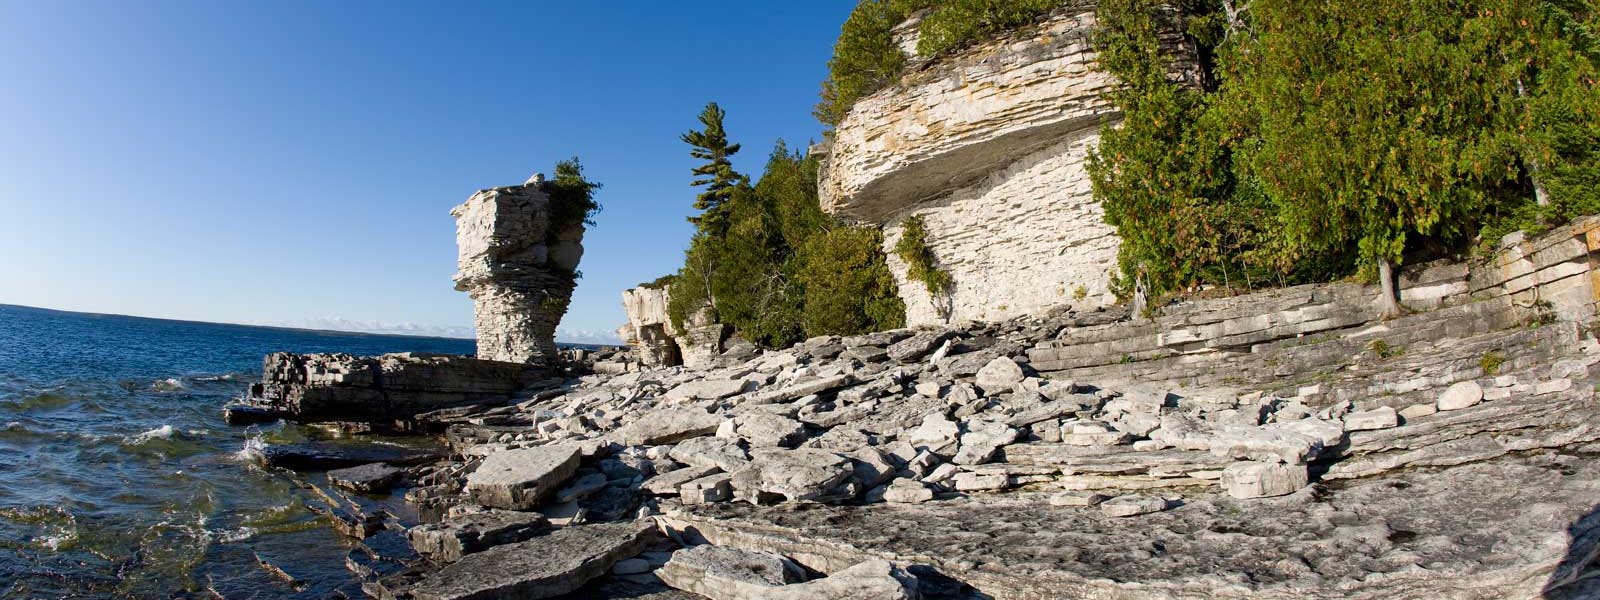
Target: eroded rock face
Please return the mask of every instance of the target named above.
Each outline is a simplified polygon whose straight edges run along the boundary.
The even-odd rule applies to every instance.
[[[682,355],[674,336],[678,334],[668,315],[669,292],[666,286],[654,287],[641,286],[622,291],[622,303],[629,322],[619,329],[624,342],[633,348],[641,365],[647,368],[680,365],[682,361]]]
[[[923,217],[928,243],[939,267],[952,274],[953,288],[946,296],[932,298],[921,282],[907,280],[907,266],[890,252],[889,262],[907,305],[907,323],[914,325],[970,319],[1003,319],[1069,303],[1096,304],[1111,302],[1108,285],[1119,243],[1094,199],[1086,168],[1088,153],[1098,144],[1100,127],[1115,124],[1122,116],[1104,94],[1118,84],[1111,75],[1098,69],[1089,36],[1094,27],[1093,2],[1061,11],[1038,26],[914,67],[895,85],[858,101],[836,130],[819,182],[823,209],[849,218],[885,225],[885,249],[891,251],[903,232],[899,224],[910,215]],[[1173,65],[1174,78],[1189,78],[1193,61],[1180,58]],[[1189,54],[1174,46],[1177,57]]]
[[[641,286],[626,290],[622,294],[623,306],[629,322],[618,329],[619,334],[626,344],[633,347],[641,367],[648,368],[682,365],[691,368],[705,368],[722,354],[730,329],[727,325],[716,322],[709,306],[686,317],[682,330],[673,324],[667,309],[671,297],[670,286]]]
[[[505,402],[513,394],[552,375],[550,371],[524,364],[480,360],[467,357],[413,353],[388,354],[375,357],[359,357],[342,354],[311,354],[273,353],[264,357],[262,383],[252,385],[249,401],[254,408],[300,421],[347,421],[378,422],[408,419],[420,413],[475,404]]]
[[[458,271],[455,277],[455,289],[471,293],[475,306],[479,358],[512,362],[547,360],[556,356],[554,333],[567,308],[575,283],[574,273],[583,254],[582,239],[585,230],[582,222],[568,225],[553,222],[550,198],[537,178],[527,184],[481,190],[450,212],[457,222]]]

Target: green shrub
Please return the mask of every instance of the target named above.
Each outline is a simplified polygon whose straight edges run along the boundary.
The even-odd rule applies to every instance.
[[[907,276],[910,280],[922,282],[930,295],[939,296],[947,292],[952,284],[952,279],[948,272],[938,268],[934,263],[934,258],[927,244],[927,233],[925,223],[921,216],[913,216],[903,220],[901,236],[894,248],[897,257],[907,264],[908,270]]]
[[[920,25],[917,53],[922,56],[931,56],[957,50],[982,39],[987,39],[1032,23],[1052,10],[1067,3],[1062,0],[861,0],[843,25],[828,66],[829,73],[822,86],[821,99],[813,111],[818,120],[830,126],[838,125],[857,100],[895,82],[907,64],[907,58],[894,42],[892,30],[918,10],[930,9]]]
[[[1480,359],[1480,367],[1484,376],[1493,376],[1498,374],[1499,370],[1506,360],[1505,354],[1498,350],[1494,350],[1484,353]]]
[[[1062,0],[946,0],[935,3],[936,7],[924,19],[920,25],[917,52],[923,56],[933,56],[961,48],[975,41],[988,38],[1026,26],[1063,4]]]
[[[542,189],[549,195],[551,206],[551,220],[554,225],[549,231],[551,236],[557,235],[560,229],[579,223],[589,226],[595,226],[593,217],[601,211],[602,207],[594,198],[595,193],[603,185],[588,180],[583,173],[583,168],[577,156],[558,162],[555,167],[555,177],[545,182]]]
[[[831,335],[846,335],[904,327],[905,307],[897,292],[897,287],[884,259],[881,233],[876,228],[838,225],[807,239],[798,257],[798,278],[804,290],[802,321],[806,336]]]

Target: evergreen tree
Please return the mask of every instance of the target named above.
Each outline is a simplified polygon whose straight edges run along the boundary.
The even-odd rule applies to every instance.
[[[692,130],[681,135],[681,140],[691,145],[691,156],[708,162],[693,169],[693,174],[700,178],[693,181],[691,185],[705,188],[697,197],[694,207],[702,213],[689,219],[703,231],[718,236],[727,228],[725,207],[740,187],[748,186],[748,178],[734,171],[730,158],[739,152],[741,145],[729,143],[723,123],[726,112],[714,102],[708,103],[698,118],[705,129],[697,131]]]
[[[1243,150],[1245,165],[1274,201],[1284,243],[1299,253],[1349,252],[1374,269],[1383,288],[1380,307],[1386,316],[1400,313],[1394,270],[1403,260],[1409,238],[1457,242],[1471,234],[1487,208],[1510,193],[1519,175],[1516,136],[1505,130],[1499,77],[1485,64],[1496,64],[1493,49],[1469,39],[1481,11],[1450,0],[1376,0],[1306,3],[1293,0],[1254,0],[1250,5],[1250,36],[1233,55],[1236,62],[1226,85],[1237,106],[1251,110],[1258,130]]]

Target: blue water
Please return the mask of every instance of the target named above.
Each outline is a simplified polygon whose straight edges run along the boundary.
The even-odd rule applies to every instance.
[[[329,530],[322,519],[305,507],[309,497],[294,474],[257,467],[240,452],[250,440],[299,440],[316,433],[288,424],[233,429],[221,421],[220,408],[259,377],[262,355],[273,351],[374,353],[410,351],[469,354],[475,349],[471,340],[348,334],[73,313],[0,305],[0,598],[108,597],[127,598],[317,598],[358,592],[343,564],[352,542]],[[304,581],[297,590],[258,567],[257,555],[288,568]]]

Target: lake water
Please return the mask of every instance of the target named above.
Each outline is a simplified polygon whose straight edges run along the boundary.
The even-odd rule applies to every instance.
[[[331,531],[324,520],[306,506],[316,500],[295,474],[258,468],[242,451],[253,441],[296,441],[315,434],[308,429],[284,424],[238,428],[223,424],[220,409],[260,376],[262,355],[275,351],[340,352],[362,355],[409,351],[466,354],[475,351],[471,340],[334,333],[73,313],[0,305],[0,598],[106,597],[139,598],[324,598],[342,594],[360,597],[359,586],[343,564],[354,543]],[[301,582],[298,590],[260,568],[257,557],[289,568]]]

